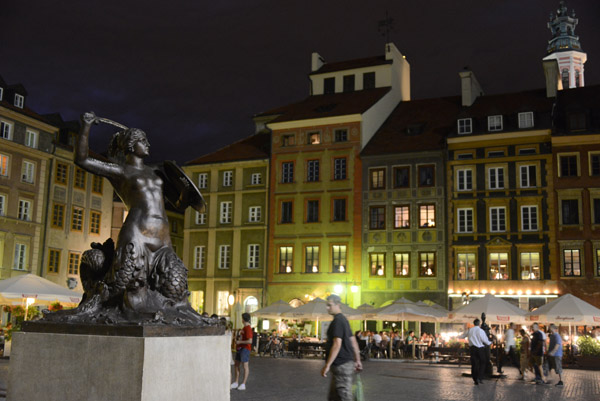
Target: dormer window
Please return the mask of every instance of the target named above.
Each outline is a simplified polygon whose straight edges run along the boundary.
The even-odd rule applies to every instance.
[[[335,77],[331,77],[329,78],[325,78],[324,81],[324,93],[327,94],[331,94],[335,93]]]
[[[355,89],[355,76],[353,75],[347,75],[343,77],[343,91],[346,92],[353,92]]]
[[[468,134],[472,133],[472,119],[470,118],[465,118],[463,119],[458,119],[458,134]]]
[[[320,144],[321,142],[321,137],[320,132],[313,132],[308,134],[308,143],[309,145],[313,145]]]
[[[527,128],[531,128],[534,126],[533,113],[534,112],[524,112],[522,113],[518,113],[518,125],[520,129]]]
[[[23,108],[24,104],[24,98],[22,95],[16,94],[15,95],[14,100],[14,104],[16,107]]]
[[[363,89],[374,89],[376,80],[375,79],[375,72],[368,72],[363,74]]]
[[[489,116],[488,119],[488,130],[491,132],[497,131],[501,131],[503,128],[502,120],[502,116],[500,115],[495,115],[493,116]]]

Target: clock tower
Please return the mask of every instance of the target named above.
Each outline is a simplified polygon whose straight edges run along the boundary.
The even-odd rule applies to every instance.
[[[552,12],[547,25],[552,34],[552,39],[548,41],[547,54],[543,60],[549,60],[553,59],[557,60],[563,89],[569,88],[584,87],[584,64],[587,59],[587,54],[582,51],[578,36],[575,35],[575,28],[578,23],[574,10],[572,10],[570,16],[564,1],[561,1],[555,16]]]

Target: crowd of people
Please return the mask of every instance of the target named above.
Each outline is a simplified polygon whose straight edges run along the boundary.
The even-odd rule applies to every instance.
[[[392,330],[390,331],[358,331],[354,333],[360,347],[363,357],[387,358],[402,357],[421,359],[425,358],[425,351],[430,347],[441,347],[446,345],[446,341],[441,337],[439,333],[430,333],[424,332],[419,336],[415,336],[414,331],[408,331],[404,337],[397,331]]]

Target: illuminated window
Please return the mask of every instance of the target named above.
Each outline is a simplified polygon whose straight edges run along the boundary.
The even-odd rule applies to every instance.
[[[435,205],[431,204],[419,205],[419,228],[432,228],[436,226]]]
[[[434,252],[419,252],[419,277],[436,277],[436,260]]]
[[[216,313],[220,316],[224,316],[228,315],[228,309],[229,305],[228,304],[229,292],[227,291],[217,291],[217,308]]]
[[[377,276],[381,277],[385,276],[385,253],[369,253],[370,265],[370,276]]]
[[[313,145],[320,144],[321,142],[321,136],[320,132],[313,132],[308,134],[308,143],[309,145]]]
[[[319,273],[319,246],[305,246],[305,273]]]
[[[4,176],[4,177],[8,176],[9,157],[5,155],[0,154],[0,176]]]
[[[347,245],[332,245],[332,272],[337,273],[343,273],[347,271]]]
[[[394,253],[394,276],[399,277],[410,277],[410,253]]]
[[[457,280],[475,280],[477,276],[476,273],[477,273],[476,254],[474,253],[457,253]]]
[[[524,252],[520,254],[521,274],[521,280],[540,280],[540,254],[536,252]]]
[[[490,279],[495,280],[509,280],[508,259],[508,253],[490,253]]]
[[[563,249],[563,276],[568,277],[572,276],[577,277],[581,276],[581,270],[580,249]]]
[[[292,273],[293,269],[293,247],[289,246],[280,246],[279,249],[279,273]]]
[[[403,206],[398,206],[394,207],[394,228],[410,228],[410,207],[407,205]]]
[[[385,189],[385,169],[371,169],[370,172],[370,188],[374,190],[383,189]]]

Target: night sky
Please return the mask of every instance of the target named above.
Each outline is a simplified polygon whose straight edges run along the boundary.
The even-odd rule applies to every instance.
[[[386,10],[395,22],[390,38],[411,64],[412,99],[460,94],[459,73],[466,66],[474,72],[487,95],[544,87],[542,63],[550,33],[546,26],[550,13],[558,8],[558,0],[495,0],[461,1],[437,0],[324,0],[285,1],[277,0],[171,1],[105,0],[3,1],[0,12],[0,74],[8,84],[22,83],[28,91],[27,105],[40,114],[59,112],[66,119],[76,119],[84,111],[93,110],[99,115],[146,131],[152,146],[151,160],[174,159],[182,163],[254,133],[252,115],[303,99],[309,94],[310,55],[315,50],[329,62],[382,55],[386,39],[378,30],[378,21],[384,19]],[[600,84],[600,0],[569,0],[566,6],[576,11],[579,22],[576,32],[588,57],[585,67],[586,85]],[[100,153],[107,148],[108,134],[98,129],[92,132],[92,147]]]

